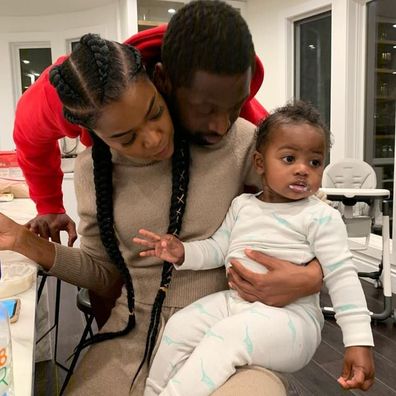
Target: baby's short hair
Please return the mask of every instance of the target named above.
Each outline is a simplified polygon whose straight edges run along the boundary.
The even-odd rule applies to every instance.
[[[323,121],[319,112],[311,103],[300,100],[295,100],[288,103],[284,106],[278,108],[271,112],[269,116],[260,123],[256,132],[256,149],[258,150],[268,143],[270,138],[271,132],[278,126],[284,124],[301,124],[305,123],[323,131],[326,145],[326,152],[331,148],[331,133],[329,129]]]

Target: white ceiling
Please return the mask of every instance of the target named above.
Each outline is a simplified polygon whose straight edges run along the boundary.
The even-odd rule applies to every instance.
[[[114,0],[0,0],[0,17],[5,16],[34,16],[66,13],[85,10],[105,5],[114,2]]]

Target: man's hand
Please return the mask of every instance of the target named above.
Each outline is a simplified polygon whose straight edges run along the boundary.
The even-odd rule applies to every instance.
[[[321,288],[323,275],[321,268],[317,260],[313,260],[306,266],[299,266],[249,249],[245,249],[246,256],[264,266],[269,272],[261,274],[246,269],[241,263],[236,260],[231,260],[232,267],[228,268],[228,278],[230,287],[238,292],[239,296],[249,302],[259,301],[270,306],[281,307],[291,303],[300,298],[319,292]]]
[[[44,215],[38,215],[27,223],[25,225],[29,230],[43,238],[55,242],[60,243],[60,231],[66,231],[68,234],[68,246],[72,247],[77,237],[76,226],[74,221],[66,214],[46,214]]]
[[[339,384],[345,389],[351,389],[356,388],[366,390],[370,388],[374,382],[375,371],[372,348],[367,346],[355,346],[346,348],[342,374],[338,379]]]

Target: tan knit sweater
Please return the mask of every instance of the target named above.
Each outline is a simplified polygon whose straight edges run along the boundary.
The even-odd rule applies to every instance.
[[[120,242],[120,249],[132,275],[135,291],[136,301],[151,304],[154,300],[160,283],[161,269],[161,260],[152,257],[142,258],[137,255],[141,248],[132,242],[132,237],[136,235],[139,228],[143,227],[155,232],[166,233],[168,225],[171,191],[171,160],[145,164],[140,163],[113,153],[114,170],[113,172],[115,228]],[[253,183],[250,176],[252,160],[252,141],[254,137],[254,125],[242,119],[238,120],[225,138],[214,146],[207,147],[191,146],[190,180],[186,208],[180,237],[184,240],[204,239],[212,235],[221,224],[233,198],[241,192],[244,183]],[[107,287],[111,287],[111,273],[117,270],[109,260],[100,239],[96,218],[96,210],[91,153],[88,148],[77,159],[75,173],[75,186],[80,219],[79,230],[81,237],[81,249],[72,249],[57,245],[55,265],[51,268],[51,273],[71,283],[103,293]],[[174,272],[171,286],[165,301],[166,306],[182,307],[201,297],[226,287],[224,269],[220,269],[200,272],[192,271]]]
[[[137,327],[127,336],[128,342],[121,338],[96,345],[86,355],[69,388],[69,393],[74,395],[107,394],[128,395],[130,382],[142,357],[152,304],[157,293],[160,282],[162,262],[154,257],[141,258],[138,254],[141,248],[131,242],[141,227],[163,234],[167,231],[171,192],[171,160],[152,163],[137,162],[113,152],[114,219],[121,251],[130,271],[135,291]],[[239,118],[226,137],[216,145],[208,147],[191,146],[191,164],[187,203],[180,236],[184,240],[204,239],[212,235],[221,224],[233,198],[241,192],[244,184],[257,184],[257,177],[252,169],[252,157],[255,125]],[[79,230],[81,237],[81,249],[73,249],[57,244],[55,264],[49,272],[68,282],[105,294],[112,285],[112,274],[117,271],[109,260],[100,239],[96,218],[96,210],[91,153],[89,148],[78,157],[75,170],[75,185],[80,219]],[[227,287],[224,268],[205,271],[174,271],[170,288],[165,299],[163,314],[164,321],[177,309],[183,307],[199,298]],[[124,327],[127,317],[126,294],[124,289],[104,329],[119,330]],[[146,372],[144,371],[138,385],[132,391],[133,396],[142,394]],[[110,361],[114,360],[111,366],[104,362],[103,356],[108,356]],[[119,387],[114,394],[114,386]]]

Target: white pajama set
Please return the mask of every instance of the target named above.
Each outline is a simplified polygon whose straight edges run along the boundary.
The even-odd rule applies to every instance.
[[[311,359],[320,343],[323,317],[319,304],[319,294],[308,296],[282,308],[272,307],[259,302],[250,303],[241,299],[234,290],[227,290],[204,297],[173,315],[166,325],[159,348],[154,358],[146,384],[145,396],[157,395],[172,396],[201,396],[210,395],[232,375],[237,367],[248,365],[258,365],[268,369],[284,372],[294,372],[305,366]],[[266,272],[266,268],[245,257],[244,249],[249,248],[302,266],[316,257],[322,266],[324,277],[336,314],[336,320],[342,330],[344,346],[373,346],[369,313],[362,288],[348,246],[345,226],[338,212],[314,196],[290,203],[265,203],[252,194],[243,194],[234,199],[223,223],[213,236],[206,240],[185,243],[185,262],[176,269],[202,270],[216,268],[225,264],[228,268],[231,259],[237,259],[250,270],[261,273]]]

